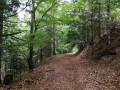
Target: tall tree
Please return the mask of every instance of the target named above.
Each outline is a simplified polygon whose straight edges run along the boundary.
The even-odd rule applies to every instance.
[[[57,54],[55,52],[55,24],[53,24],[53,55]]]
[[[98,15],[98,35],[100,38],[101,32],[101,2],[98,2],[98,8],[99,6]]]
[[[34,51],[33,53],[34,49],[34,40],[36,36],[35,33],[37,33],[39,28],[43,28],[41,27],[39,27],[45,24],[41,22],[44,21],[44,18],[47,14],[57,3],[58,2],[52,1],[52,2],[48,0],[49,1],[40,0],[42,1],[32,0],[32,6],[31,17],[30,32],[30,38],[29,53],[28,63],[29,65],[29,70],[32,70],[34,68],[33,57]],[[45,3],[50,4],[48,5],[51,7],[47,8],[48,9],[43,12],[44,8],[43,10],[42,8],[42,12],[40,11],[39,11],[39,7],[41,10],[40,6],[41,8],[42,4],[47,4]],[[37,10],[39,12],[40,12],[40,16],[38,18],[36,14]],[[38,5],[40,5],[41,3],[41,6]],[[40,53],[42,54],[43,52]],[[43,1],[44,3],[42,3]],[[40,50],[42,51],[42,49]]]
[[[34,36],[32,35],[30,37],[29,53],[28,63],[29,65],[29,70],[32,70],[34,68],[33,57],[33,49],[34,45],[33,42]],[[31,34],[34,32],[35,24],[35,0],[32,0],[32,6],[31,17],[31,21],[30,30],[30,34]]]
[[[3,28],[3,14],[4,8],[0,5],[0,76],[1,74],[1,62],[2,60],[1,61],[2,57],[2,40]],[[0,1],[0,4],[5,4],[3,2],[3,1]],[[0,78],[0,82],[1,84],[1,80]]]
[[[108,42],[110,45],[110,25],[109,27],[110,23],[110,0],[107,0],[107,23],[108,35]]]

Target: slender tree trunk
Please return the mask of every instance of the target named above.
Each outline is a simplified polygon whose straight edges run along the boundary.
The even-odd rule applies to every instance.
[[[29,66],[29,70],[32,70],[34,68],[33,59],[33,44],[30,44],[29,51],[30,49],[29,54],[28,62]]]
[[[42,62],[43,58],[42,52],[42,48],[40,51],[40,62]]]
[[[54,34],[53,39],[53,55],[55,55],[56,54],[55,49],[55,24],[53,24],[53,36]]]
[[[50,58],[51,56],[52,50],[51,46],[52,44],[50,40]]]
[[[108,35],[108,44],[112,43],[110,41],[111,36],[110,38],[110,25],[109,27],[110,23],[109,24],[110,16],[110,0],[107,0],[107,23]]]
[[[30,41],[29,54],[28,62],[29,66],[29,70],[32,70],[34,68],[33,57],[33,49],[34,45],[33,42],[34,36],[32,36],[34,35],[30,36]],[[31,18],[31,22],[30,33],[31,35],[34,31],[34,27],[35,15],[35,11],[34,0],[32,0],[32,9]]]
[[[89,43],[90,43],[90,29],[87,29],[86,36],[87,34],[87,37],[86,42]]]
[[[98,11],[99,14],[98,19],[99,17],[98,24],[99,22],[98,29],[98,35],[100,38],[101,32],[101,3],[99,1],[99,13]]]
[[[2,39],[3,29],[3,10],[0,6],[0,85],[1,83],[1,63],[2,59],[1,61],[2,57],[2,45],[1,47],[2,43]]]
[[[92,6],[91,18],[91,34],[92,32],[91,41],[91,45],[93,45],[94,34],[93,25],[93,8]]]

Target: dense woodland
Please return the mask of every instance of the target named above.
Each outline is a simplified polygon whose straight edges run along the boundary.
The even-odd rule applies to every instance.
[[[30,71],[39,65],[44,62],[49,58],[57,54],[61,54],[74,53],[81,52],[87,44],[88,45],[93,46],[93,41],[96,36],[100,37],[104,34],[102,33],[104,32],[108,33],[108,38],[107,40],[109,46],[110,42],[110,31],[113,30],[115,25],[120,22],[120,1],[118,0],[71,0],[71,2],[58,0],[0,0],[0,72],[1,76],[5,71],[7,73],[6,74],[14,73],[15,77],[13,78],[22,77],[26,72]]]

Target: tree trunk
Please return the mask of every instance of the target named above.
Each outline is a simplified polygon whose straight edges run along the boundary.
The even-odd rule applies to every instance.
[[[87,29],[86,36],[87,36],[86,41],[89,45],[90,41],[90,29]]]
[[[108,43],[110,44],[111,43],[110,40],[111,36],[110,38],[110,25],[109,27],[110,23],[109,24],[110,16],[110,0],[107,0],[107,24],[108,36]]]
[[[43,58],[43,54],[42,56],[43,52],[42,54],[42,48],[40,51],[40,62],[42,62]]]
[[[29,50],[30,50],[29,53],[28,63],[29,65],[29,70],[32,70],[34,68],[33,59],[33,44],[31,44]]]
[[[33,49],[34,45],[33,42],[34,36],[32,36],[34,35],[30,36],[30,41],[29,54],[28,62],[29,66],[29,70],[32,70],[34,68],[33,57]],[[34,30],[34,26],[35,16],[35,11],[34,0],[32,0],[32,7],[31,20],[31,24],[30,28],[31,26],[30,30],[30,34],[32,34]]]
[[[92,6],[91,17],[91,24],[90,29],[91,27],[91,32],[92,36],[91,34],[91,40],[90,44],[93,45],[94,34],[93,25],[93,8]]]
[[[98,29],[98,35],[100,38],[101,32],[101,2],[99,2],[99,13],[98,11],[99,14],[98,19],[99,17],[98,24],[99,22]]]
[[[1,47],[2,43],[2,39],[3,29],[3,8],[0,7],[0,85],[1,83],[1,63],[2,59],[1,61],[2,57],[2,45]]]
[[[55,24],[53,24],[53,36],[54,34],[53,39],[53,55],[56,55],[55,48]]]

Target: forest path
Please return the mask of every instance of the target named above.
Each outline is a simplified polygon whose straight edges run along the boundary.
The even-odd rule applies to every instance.
[[[14,85],[9,86],[10,90],[15,90],[17,87],[17,90],[118,90],[120,89],[110,89],[111,84],[108,82],[111,82],[111,76],[112,78],[115,74],[114,70],[110,69],[109,66],[102,64],[104,63],[98,64],[97,62],[89,60],[83,59],[82,59],[80,55],[67,54],[63,54],[61,55],[57,55],[52,58],[49,61],[42,65],[34,69],[34,71],[30,73],[25,77],[26,79]],[[114,86],[112,86],[112,88],[116,87]]]

